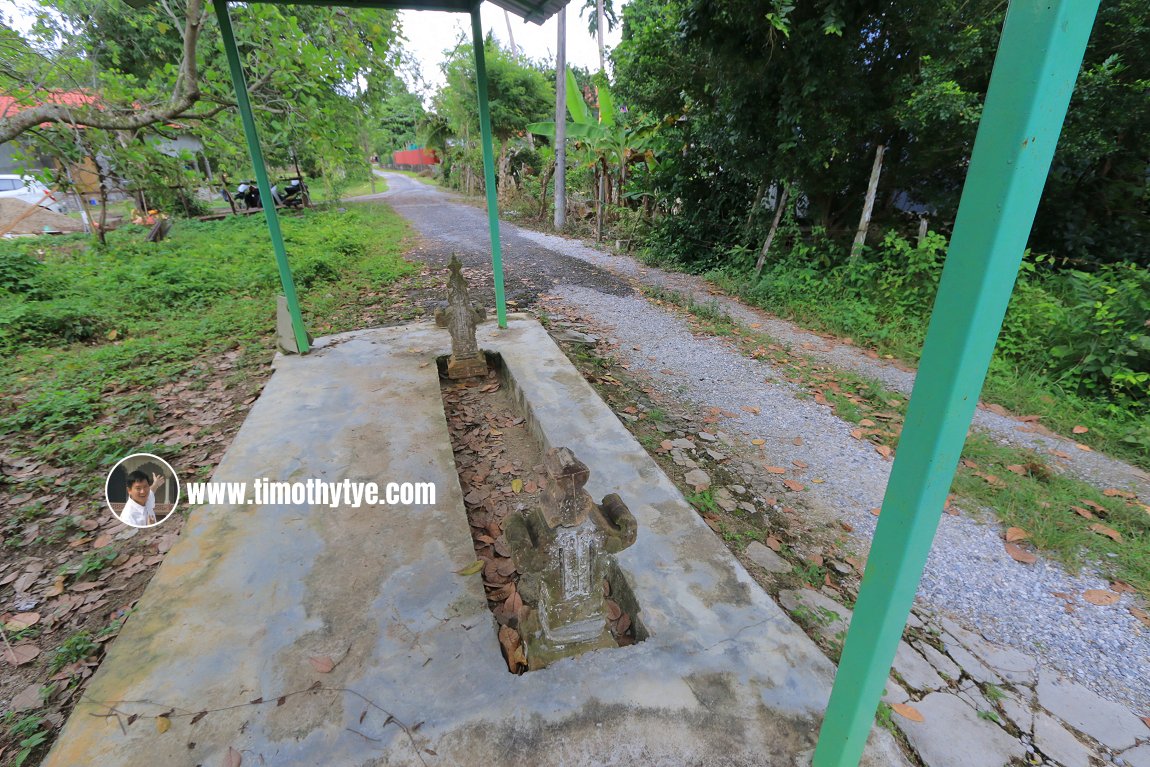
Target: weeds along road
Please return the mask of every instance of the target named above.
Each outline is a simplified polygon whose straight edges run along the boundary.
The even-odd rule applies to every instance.
[[[880,382],[887,390],[909,394],[914,374],[835,339],[810,332],[714,292],[701,278],[646,267],[627,256],[611,255],[560,237],[502,223],[502,238],[507,297],[512,310],[533,308],[582,319],[586,330],[608,340],[614,357],[639,381],[666,394],[684,412],[705,413],[715,407],[727,415],[710,429],[724,432],[737,452],[756,453],[758,459],[736,462],[748,487],[759,481],[775,482],[780,498],[790,494],[764,467],[801,466],[801,499],[812,516],[834,520],[851,530],[849,545],[866,554],[891,466],[870,442],[852,436],[853,425],[819,403],[771,359],[753,359],[729,340],[699,331],[680,310],[644,297],[643,291],[655,287],[716,304],[731,320],[771,336],[800,356]],[[1061,596],[1108,588],[1110,581],[1087,567],[1075,574],[1045,555],[1032,565],[1016,562],[1004,553],[1002,528],[986,506],[967,502],[958,516],[944,515],[919,592],[919,604],[928,612],[975,627],[990,639],[1016,648],[1144,715],[1150,711],[1150,633],[1129,610],[1147,608],[1136,594],[1123,593],[1118,603],[1102,606],[1077,601],[1071,610]],[[400,174],[386,173],[389,191],[376,197],[410,220],[423,238],[410,257],[441,268],[458,252],[477,301],[494,306],[487,220],[484,209],[438,188]],[[974,426],[999,445],[1024,447],[1041,453],[1052,469],[1102,489],[1116,488],[1150,500],[1150,478],[1141,470],[1101,454],[1076,448],[1075,443],[1000,412],[979,408]],[[671,477],[682,484],[685,469]]]

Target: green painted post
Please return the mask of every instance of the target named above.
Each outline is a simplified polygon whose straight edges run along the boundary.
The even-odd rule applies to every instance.
[[[852,767],[858,764],[934,537],[1014,284],[1100,0],[1012,0],[1008,10],[950,246],[926,338],[918,374],[856,606],[814,756],[813,767]]]
[[[488,89],[480,12],[480,2],[476,2],[471,9],[474,54],[477,76],[477,85],[484,167],[487,208],[489,224],[498,326],[503,329],[507,327],[499,219],[490,116]]]
[[[246,82],[234,37],[227,6],[227,0],[213,0],[215,11],[219,24],[245,134],[257,181],[282,285],[292,322],[292,326],[299,353],[303,354],[309,351],[309,339],[303,320],[293,277],[288,261],[278,218],[246,86]]]

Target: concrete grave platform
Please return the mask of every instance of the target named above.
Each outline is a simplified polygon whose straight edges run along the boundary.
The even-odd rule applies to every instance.
[[[453,574],[475,559],[443,412],[435,360],[449,351],[448,333],[428,323],[358,332],[320,340],[310,356],[283,358],[214,475],[216,482],[307,481],[435,482],[435,506],[391,506],[223,505],[197,507],[66,724],[45,766],[138,767],[221,764],[231,747],[250,765],[799,765],[808,763],[833,676],[833,666],[747,574],[537,324],[515,315],[504,331],[489,322],[479,328],[480,345],[503,358],[505,374],[545,447],[567,445],[592,469],[587,489],[596,498],[617,491],[639,519],[638,541],[616,557],[638,601],[649,639],[631,647],[592,652],[518,677],[507,673],[479,577]],[[874,731],[863,765],[906,764],[888,733]],[[338,661],[331,673],[319,674],[308,659],[326,656]],[[159,733],[153,717],[173,709],[168,731]],[[388,720],[388,713],[414,730],[406,733]]]

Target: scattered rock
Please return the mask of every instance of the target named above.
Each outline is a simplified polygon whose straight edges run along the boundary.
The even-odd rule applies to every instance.
[[[893,667],[906,685],[913,689],[922,691],[937,690],[946,687],[946,683],[925,658],[904,641],[900,640],[894,661]]]
[[[823,594],[809,589],[781,591],[778,596],[781,605],[795,617],[801,620],[805,618],[813,623],[823,637],[833,641],[840,641],[844,637],[851,618],[851,611]]]
[[[705,442],[714,442],[718,439],[716,436],[708,432],[704,431],[697,432],[698,437]]]
[[[720,452],[707,448],[706,452],[714,461],[721,462],[726,460],[730,457]]]
[[[695,443],[688,439],[684,438],[678,438],[671,441],[672,448],[682,450],[686,449],[695,450]]]
[[[723,509],[728,512],[733,512],[737,507],[737,503],[727,488],[720,488],[714,492],[713,497],[716,503]]]
[[[1019,740],[1011,736],[995,723],[979,718],[973,709],[953,695],[935,691],[913,706],[923,715],[924,722],[915,722],[896,715],[893,719],[927,767],[1002,767],[1013,759],[1022,759],[1026,752]]]
[[[696,468],[686,473],[684,478],[686,483],[694,488],[698,492],[709,488],[711,483],[711,478],[705,471]]]
[[[1052,671],[1044,669],[1040,671],[1037,691],[1039,704],[1066,723],[1114,750],[1120,751],[1131,747],[1146,734],[1146,727],[1139,718],[1120,705],[1104,699],[1082,685],[1062,680]]]
[[[753,541],[747,546],[745,553],[750,560],[769,572],[774,573],[787,573],[792,570],[792,566],[775,552],[763,544],[757,541]]]
[[[568,329],[559,332],[553,336],[556,340],[589,345],[593,345],[597,343],[599,339],[595,336],[587,334],[577,331]]]
[[[1034,745],[1047,757],[1054,760],[1064,767],[1090,767],[1090,752],[1076,737],[1069,732],[1056,720],[1044,713],[1039,713],[1035,719],[1034,730]]]

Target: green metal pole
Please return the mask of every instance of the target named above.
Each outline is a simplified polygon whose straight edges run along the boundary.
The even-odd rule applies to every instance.
[[[489,224],[498,326],[503,329],[507,327],[499,219],[490,116],[488,89],[480,11],[480,3],[476,2],[471,9],[474,54],[477,76],[477,85],[484,167],[487,208]]]
[[[288,261],[278,218],[246,86],[246,82],[235,40],[227,6],[227,0],[213,0],[215,11],[219,24],[245,134],[257,181],[282,285],[292,322],[292,326],[299,353],[303,354],[309,351],[308,333],[304,324],[293,277]]]
[[[926,338],[918,374],[856,606],[814,756],[813,767],[851,767],[858,764],[916,592],[1006,310],[1100,0],[1013,0],[1008,10],[946,262]]]

